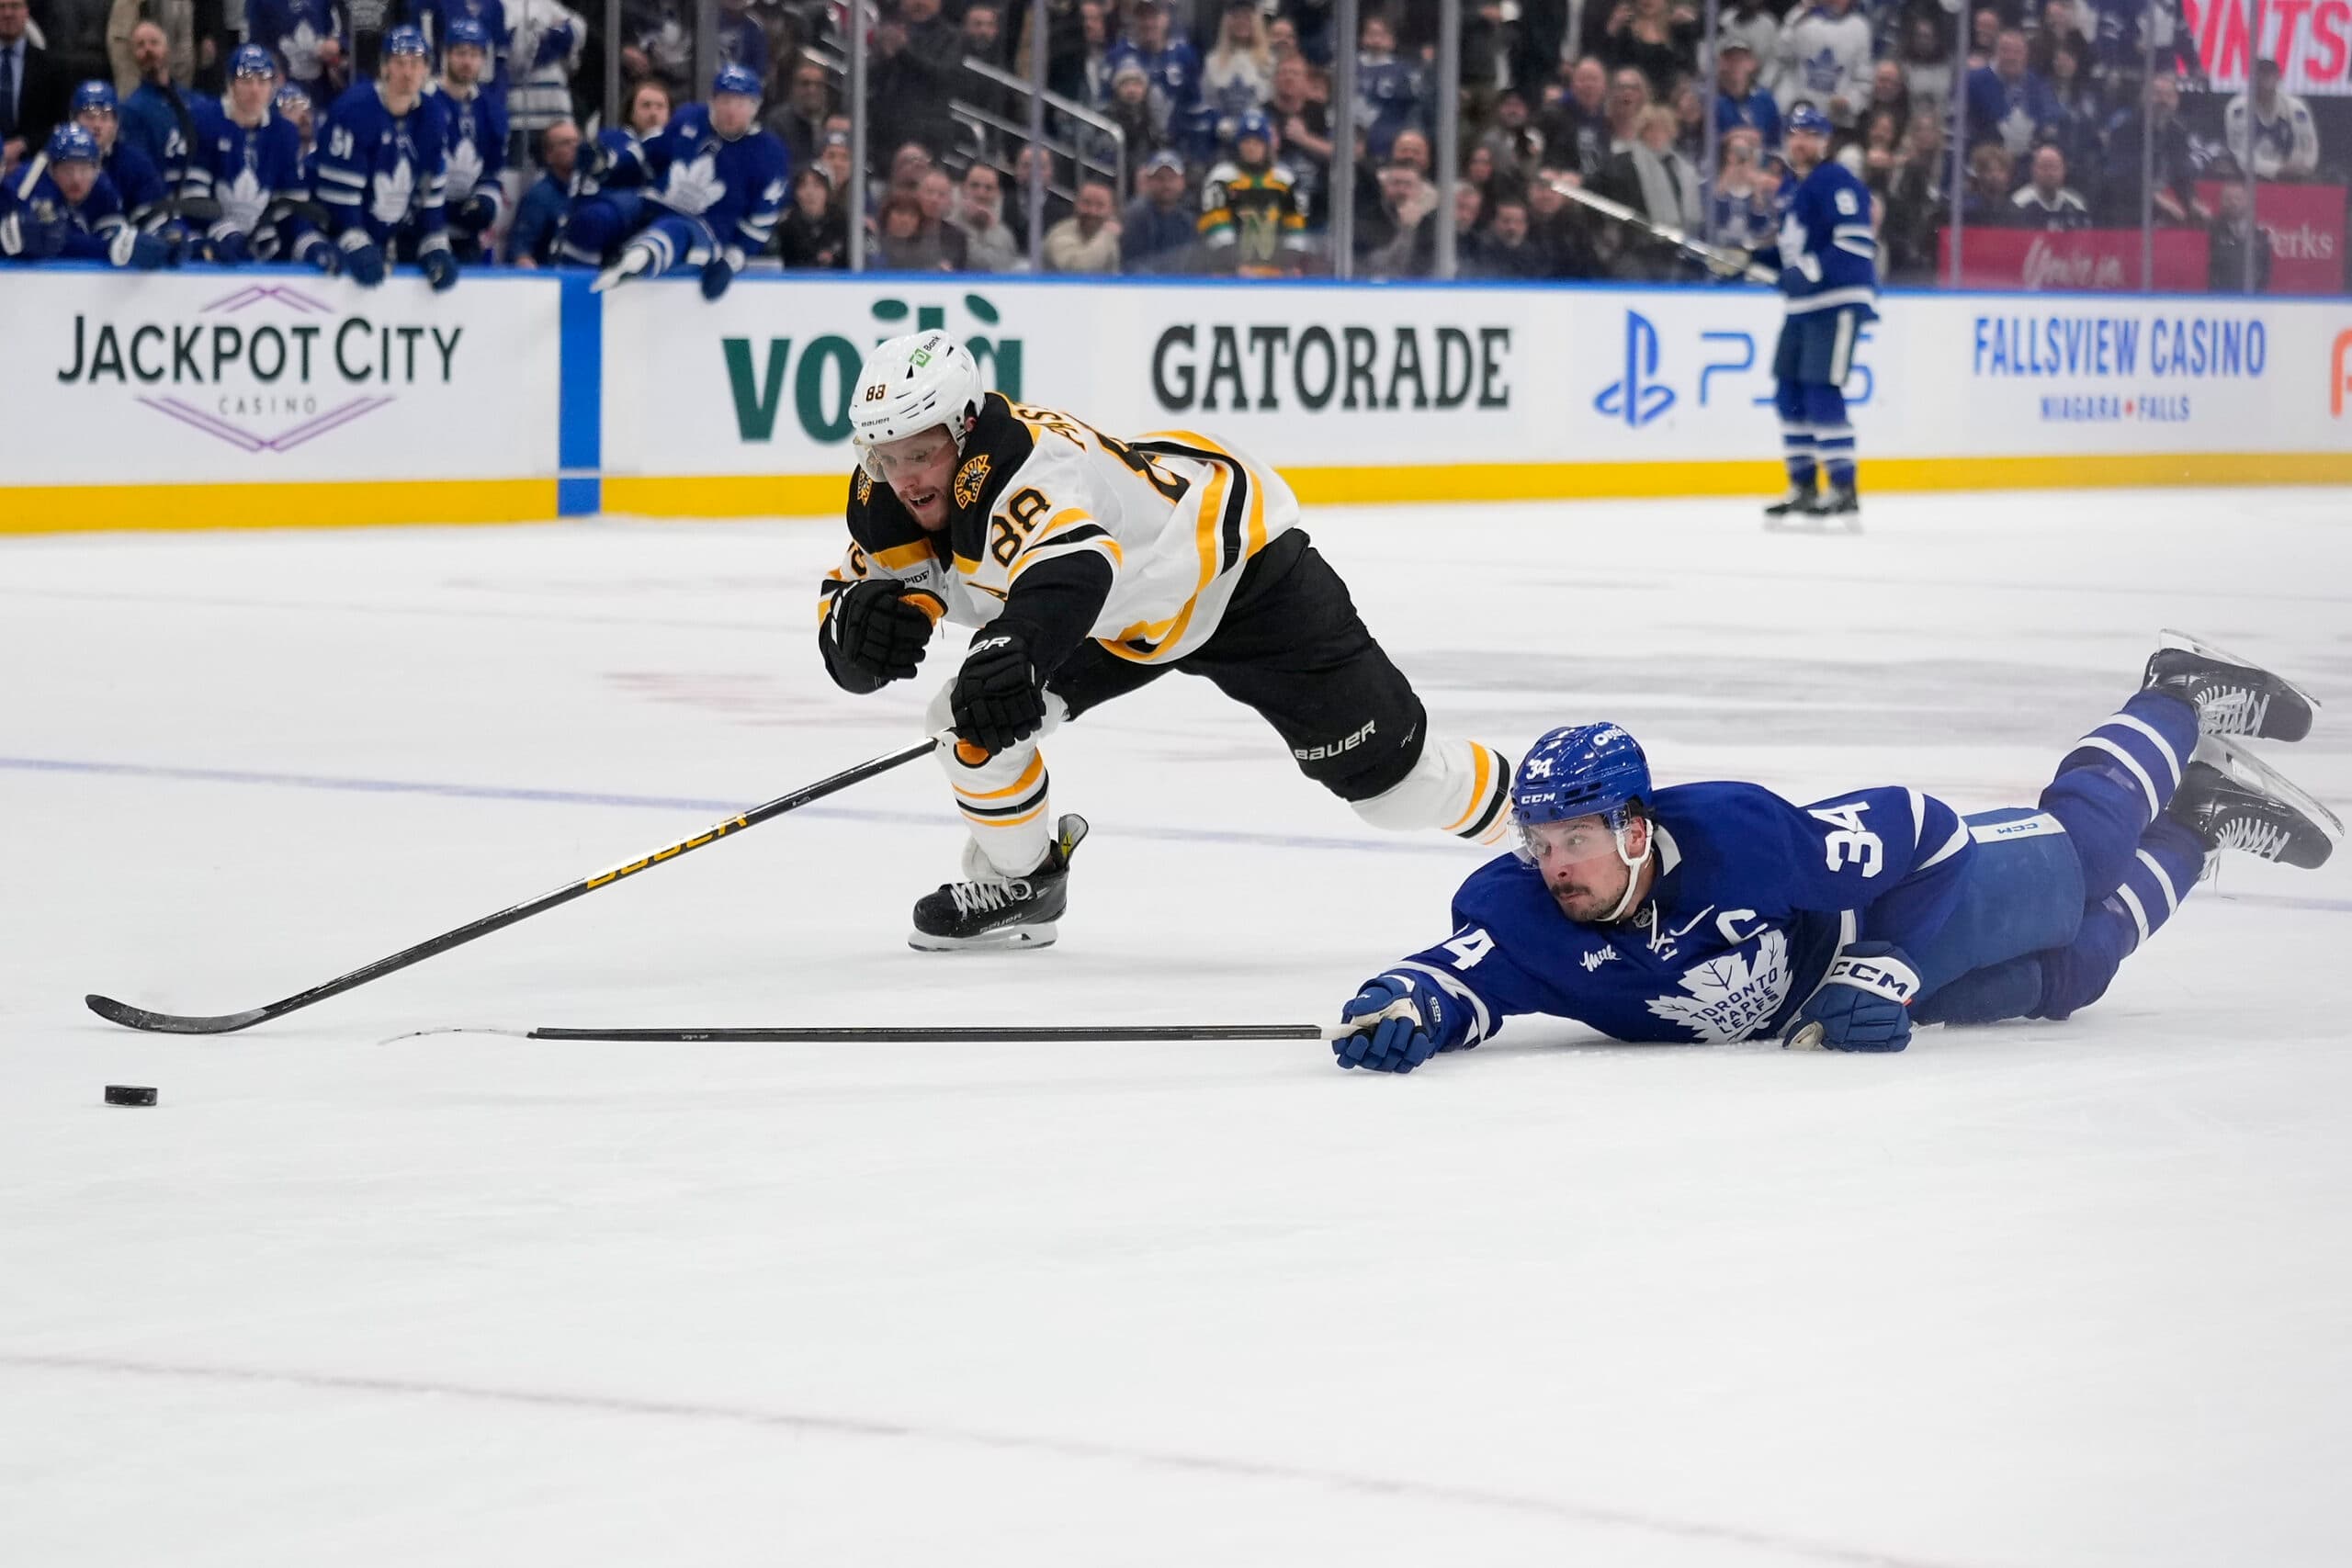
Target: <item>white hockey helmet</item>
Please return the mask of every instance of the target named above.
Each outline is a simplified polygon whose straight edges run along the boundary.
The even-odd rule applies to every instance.
[[[957,340],[943,330],[933,329],[884,341],[867,355],[851,400],[852,438],[861,464],[878,483],[884,479],[872,458],[873,447],[945,424],[960,453],[967,436],[967,420],[978,414],[985,394],[976,359]]]

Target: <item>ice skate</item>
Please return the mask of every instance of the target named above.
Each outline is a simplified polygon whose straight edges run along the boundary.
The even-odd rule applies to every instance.
[[[914,929],[908,938],[910,946],[920,951],[996,950],[1051,945],[1057,936],[1057,923],[1065,908],[1070,856],[1090,829],[1084,818],[1069,813],[1060,817],[1056,835],[1042,863],[1024,876],[1007,877],[989,865],[976,845],[967,844],[965,858],[966,880],[946,884],[919,900],[913,910]]]
[[[1770,525],[1793,520],[1808,519],[1815,515],[1818,502],[1813,488],[1792,485],[1781,500],[1764,508],[1763,514]]]
[[[2307,736],[2317,702],[2305,692],[2266,670],[2179,632],[2167,629],[2161,634],[2163,644],[2147,662],[2143,688],[2179,696],[2198,708],[2201,735],[2297,741]]]
[[[2234,849],[2267,861],[2313,870],[2325,863],[2344,832],[2344,824],[2332,811],[2243,747],[2226,739],[2210,736],[2199,742],[2166,814],[2199,836],[2211,852]]]
[[[1828,519],[1842,519],[1848,529],[1859,529],[1861,507],[1857,488],[1833,484],[1818,497],[1812,510],[1812,515],[1826,524]]]

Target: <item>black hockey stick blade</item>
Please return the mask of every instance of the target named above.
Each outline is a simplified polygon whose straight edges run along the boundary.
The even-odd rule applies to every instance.
[[[150,1011],[95,994],[85,996],[85,1004],[101,1018],[126,1027],[153,1032],[209,1035],[238,1032],[342,993],[621,881],[640,872],[933,752],[937,739],[926,737],[923,740],[877,757],[717,823],[703,832],[638,859],[571,883],[367,964],[340,976],[263,1007],[226,1015],[195,1016]]]
[[[1311,1024],[1258,1024],[1247,1025],[967,1026],[599,1029],[542,1027],[529,1032],[530,1040],[583,1042],[769,1043],[989,1043],[1045,1042],[1192,1042],[1285,1040],[1331,1040],[1348,1031]]]

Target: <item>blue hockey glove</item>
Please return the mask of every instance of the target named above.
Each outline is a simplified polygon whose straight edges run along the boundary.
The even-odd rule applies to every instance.
[[[1784,1043],[1790,1048],[1877,1052],[1901,1052],[1910,1040],[1912,1022],[1909,1005],[1917,996],[1920,980],[1906,953],[1890,942],[1859,942],[1838,953],[1820,987],[1799,1009]]]
[[[435,292],[446,292],[457,284],[459,270],[454,255],[447,247],[437,246],[423,252],[418,258],[419,266]]]
[[[342,269],[339,251],[335,247],[316,235],[311,235],[297,251],[296,259],[311,266],[325,276],[332,276],[338,275]]]
[[[706,263],[700,272],[700,288],[706,300],[717,300],[726,293],[739,267],[726,254],[720,254]]]
[[[1468,1012],[1429,982],[1408,976],[1387,973],[1370,981],[1341,1008],[1340,1022],[1357,1026],[1351,1033],[1332,1042],[1339,1066],[1407,1074],[1439,1052],[1458,1048],[1467,1040]]]
[[[218,265],[232,266],[243,265],[253,260],[251,246],[247,236],[241,231],[232,230],[212,239],[209,243],[210,259]]]
[[[338,242],[345,272],[356,282],[364,287],[376,288],[385,280],[386,264],[383,252],[363,231],[356,229],[346,231]]]
[[[450,228],[463,234],[479,235],[491,226],[496,216],[495,204],[490,195],[476,193],[448,209],[447,220]]]

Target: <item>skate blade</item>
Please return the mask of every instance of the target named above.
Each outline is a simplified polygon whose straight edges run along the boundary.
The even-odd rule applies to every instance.
[[[1015,951],[1053,945],[1058,934],[1055,921],[1042,924],[1007,928],[968,938],[939,937],[918,931],[909,933],[908,946],[921,952],[974,952]]]
[[[2191,759],[2219,769],[2247,787],[2291,807],[2310,820],[2328,840],[2332,850],[2341,847],[2346,830],[2339,816],[2245,746],[2227,737],[2201,737]],[[2227,658],[2204,648],[2210,657]]]
[[[2193,652],[2210,660],[2261,671],[2275,680],[2308,705],[2313,716],[2314,724],[2322,705],[2320,700],[2297,683],[2288,680],[2261,661],[2245,658],[2188,634],[2171,628],[2160,629],[2159,650],[2176,649]]]

